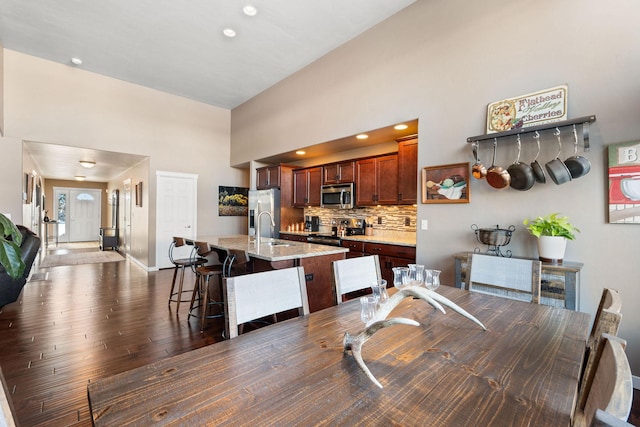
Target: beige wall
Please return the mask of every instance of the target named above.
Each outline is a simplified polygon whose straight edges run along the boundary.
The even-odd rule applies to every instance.
[[[0,40],[0,137],[2,137],[4,133],[4,101],[3,103],[4,95],[4,77],[3,79],[4,67],[3,63],[4,61],[4,51],[2,42]]]
[[[603,286],[619,288],[626,302],[620,335],[630,341],[627,349],[635,375],[640,375],[640,314],[632,305],[640,299],[640,264],[638,260],[639,225],[608,225],[607,220],[606,145],[640,139],[640,25],[640,3],[635,0],[538,2],[522,0],[509,1],[418,0],[415,4],[232,111],[232,164],[243,164],[247,161],[419,117],[419,167],[473,161],[466,137],[484,133],[487,103],[565,83],[569,85],[569,118],[597,114],[597,121],[592,127],[591,151],[586,154],[593,166],[589,175],[559,187],[549,182],[522,193],[511,189],[498,191],[479,181],[471,182],[471,203],[459,205],[418,204],[417,222],[428,218],[430,230],[418,231],[418,262],[444,270],[443,282],[453,282],[454,252],[479,247],[470,225],[475,223],[482,227],[515,225],[517,229],[509,247],[516,255],[537,256],[534,240],[523,230],[522,219],[552,212],[564,212],[582,231],[577,240],[569,243],[566,258],[583,262],[580,310],[594,313]],[[498,154],[498,162],[506,167],[516,157],[512,143]],[[551,160],[557,150],[550,141],[543,144],[542,159]],[[483,161],[491,163],[487,145],[481,151]],[[533,150],[522,153],[532,159]]]
[[[155,265],[155,171],[159,170],[198,174],[198,234],[226,234],[241,231],[246,219],[238,217],[217,217],[217,185],[238,186],[248,185],[247,172],[229,167],[230,111],[107,77],[4,49],[4,76],[5,136],[17,139],[107,150],[149,156],[148,206],[150,207],[148,220],[149,266]],[[15,173],[2,183],[12,189],[20,177]],[[18,199],[6,208],[12,210],[19,209]],[[14,158],[20,162],[19,153]]]

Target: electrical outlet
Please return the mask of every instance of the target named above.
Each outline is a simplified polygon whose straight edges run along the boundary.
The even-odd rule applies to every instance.
[[[421,229],[424,230],[428,230],[428,221],[427,219],[423,219],[422,221],[421,219]]]
[[[382,224],[382,218],[380,215],[378,218],[378,224]]]
[[[405,226],[409,226],[411,225],[411,221],[410,217],[405,217]]]
[[[311,274],[305,274],[305,281],[312,281],[314,276],[313,273],[309,273]]]

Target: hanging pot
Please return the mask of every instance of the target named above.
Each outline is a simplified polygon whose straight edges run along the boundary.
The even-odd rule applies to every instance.
[[[486,175],[486,179],[490,186],[497,189],[503,189],[509,186],[510,182],[510,176],[507,170],[495,164],[496,160],[497,142],[497,138],[494,138],[493,160],[492,166],[488,170]]]
[[[544,171],[540,164],[537,160],[539,156],[540,152],[540,145],[539,138],[540,136],[537,130],[534,135],[534,139],[536,140],[537,146],[537,153],[534,159],[531,164],[531,167],[533,171],[535,179],[538,183],[546,183],[546,179]]]
[[[574,140],[574,152],[572,156],[566,159],[564,163],[568,168],[572,178],[575,179],[579,178],[587,174],[591,170],[591,165],[588,159],[582,156],[577,155],[578,139],[576,129],[574,124],[573,128]]]
[[[554,134],[556,135],[559,149],[555,159],[548,162],[545,165],[547,172],[556,185],[560,185],[565,183],[571,181],[572,177],[570,172],[566,165],[562,161],[559,157],[562,149],[561,143],[560,132],[558,128],[556,128],[556,132]]]
[[[475,163],[472,168],[472,176],[477,179],[484,179],[487,174],[487,170],[485,166],[480,163],[478,156],[478,147],[479,143],[477,141],[473,143],[473,152],[475,160]]]
[[[507,171],[510,176],[510,187],[517,190],[523,191],[528,190],[535,184],[535,177],[532,168],[527,163],[520,162],[521,144],[520,136],[518,133],[517,138],[517,146],[518,148],[517,157],[514,163],[508,167]]]

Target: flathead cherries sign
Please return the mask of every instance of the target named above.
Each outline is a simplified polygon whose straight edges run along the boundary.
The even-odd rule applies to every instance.
[[[567,84],[537,92],[495,102],[488,105],[487,116],[487,133],[492,133],[558,121],[567,120],[567,108],[568,88]]]

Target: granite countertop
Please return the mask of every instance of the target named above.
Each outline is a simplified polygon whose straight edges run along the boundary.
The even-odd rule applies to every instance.
[[[199,236],[194,240],[207,242],[212,247],[220,249],[235,249],[247,251],[250,257],[266,260],[271,262],[335,254],[348,252],[347,248],[276,239],[264,238],[263,237],[259,248],[256,248],[254,238],[247,235],[233,235],[231,236]]]
[[[378,231],[371,236],[363,235],[358,235],[346,236],[341,239],[346,240],[359,241],[371,243],[390,244],[404,246],[409,246],[416,247],[416,237],[415,233],[405,232],[384,232]],[[281,234],[285,234],[303,236],[317,234],[320,232],[296,231],[280,231]]]

